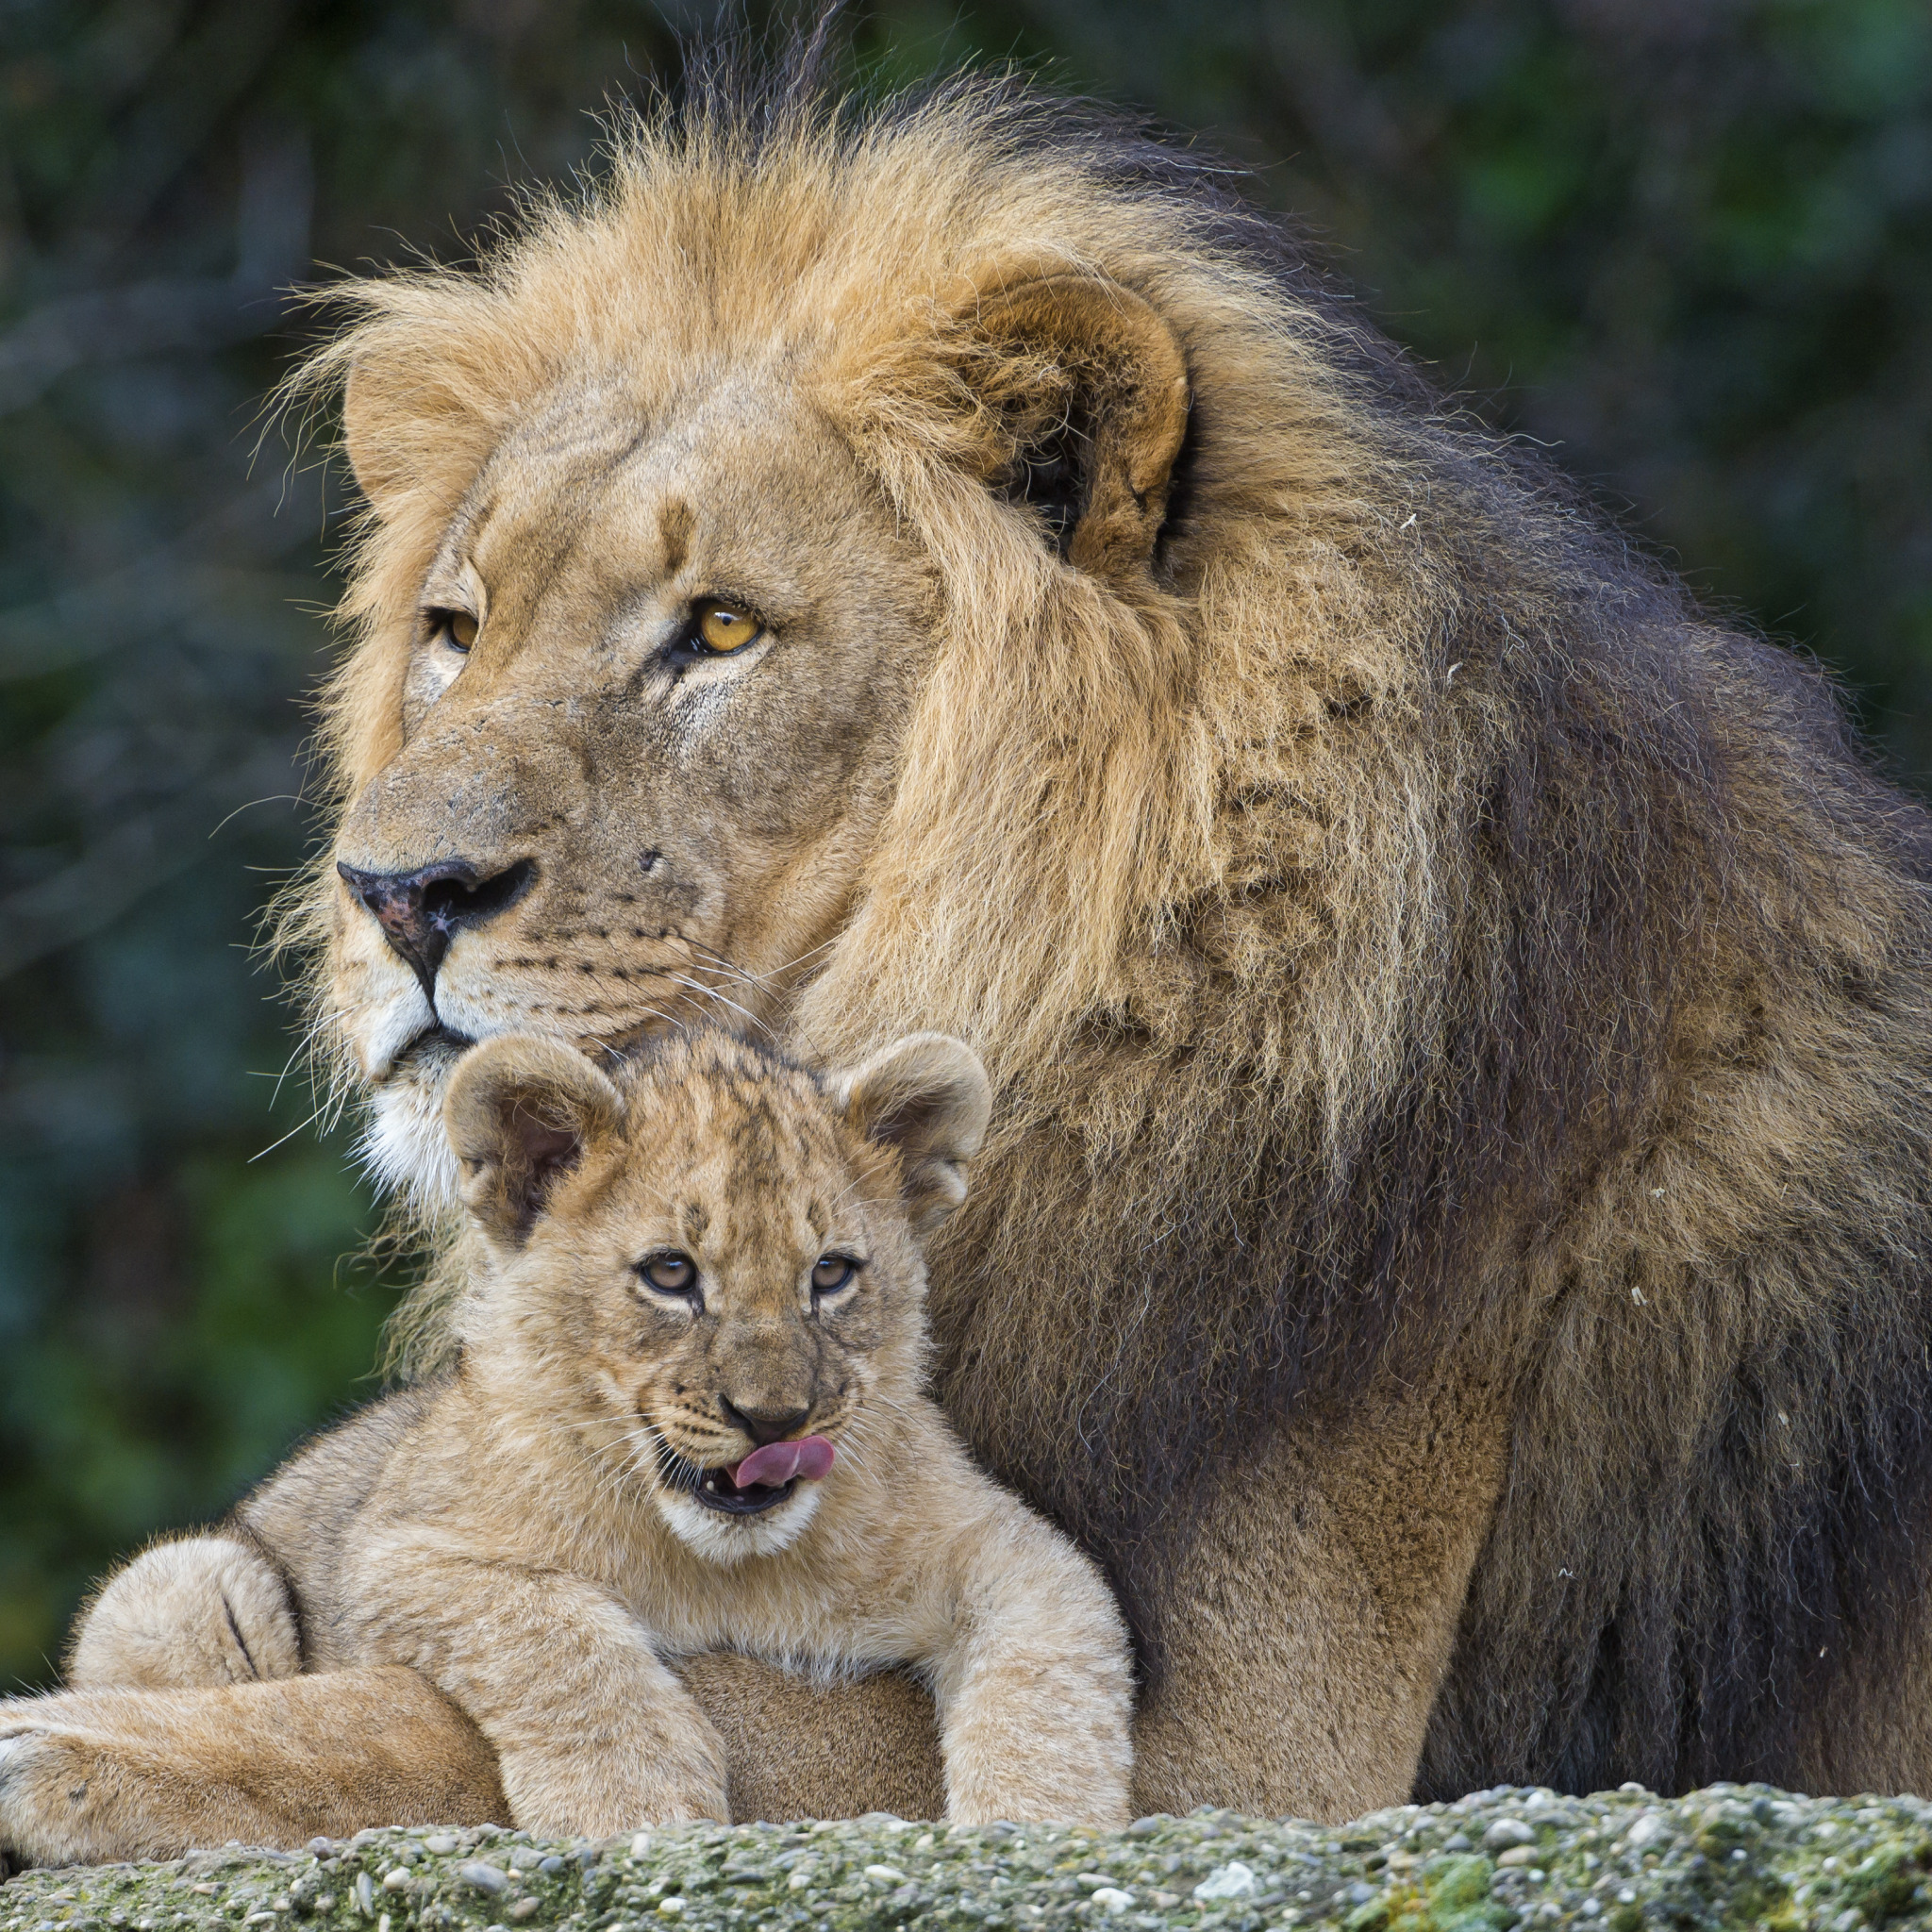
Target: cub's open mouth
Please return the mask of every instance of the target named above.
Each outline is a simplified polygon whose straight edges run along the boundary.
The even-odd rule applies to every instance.
[[[668,1481],[706,1507],[725,1514],[747,1516],[768,1511],[791,1496],[801,1481],[819,1481],[828,1473],[837,1456],[833,1445],[822,1436],[811,1436],[801,1440],[765,1444],[735,1464],[699,1470],[674,1457],[668,1444],[660,1445],[660,1465]]]
[[[700,1504],[723,1513],[741,1516],[761,1513],[787,1500],[797,1489],[800,1478],[795,1477],[778,1486],[756,1484],[741,1487],[734,1481],[728,1468],[721,1467],[703,1471],[691,1493]]]

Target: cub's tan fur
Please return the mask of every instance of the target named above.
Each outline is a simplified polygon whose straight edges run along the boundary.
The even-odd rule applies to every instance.
[[[333,859],[301,894],[324,1056],[367,1099],[371,1155],[453,1255],[404,1327],[419,1374],[446,1356],[465,1258],[440,1094],[465,1040],[530,1028],[619,1054],[680,1011],[748,1012],[827,1064],[924,1025],[971,1041],[1001,1101],[972,1199],[930,1248],[936,1390],[975,1454],[1107,1564],[1141,1646],[1136,1802],[1336,1816],[1498,1782],[1682,1787],[1722,1776],[1848,1790],[1932,1785],[1932,824],[1860,758],[1825,683],[1793,657],[1711,620],[1543,464],[1458,419],[1224,175],[1079,107],[984,79],[865,107],[810,86],[700,75],[688,104],[618,124],[606,175],[580,197],[541,198],[476,267],[356,279],[310,392],[341,384],[346,450],[368,503],[325,730],[341,811]],[[769,1707],[767,1766],[823,1748],[794,1677],[722,1657],[705,1668],[707,1708]],[[707,658],[690,641],[702,598],[737,598],[763,623],[742,653]],[[419,919],[413,964],[371,908]],[[905,1757],[932,1753],[930,1721],[902,1729]]]
[[[924,1271],[914,1227],[936,1225],[958,1203],[989,1116],[986,1079],[969,1048],[940,1036],[913,1036],[826,1082],[710,1034],[667,1041],[611,1081],[568,1046],[510,1035],[475,1049],[452,1080],[445,1114],[486,1257],[457,1312],[460,1357],[444,1378],[383,1403],[308,1450],[242,1507],[233,1535],[151,1550],[101,1595],[75,1645],[75,1684],[177,1685],[390,1666],[410,1667],[473,1721],[496,1754],[510,1818],[534,1831],[606,1835],[641,1823],[731,1815],[724,1744],[665,1659],[729,1646],[822,1677],[909,1662],[930,1679],[941,1720],[948,1817],[1126,1822],[1132,1676],[1124,1627],[1099,1574],[1056,1531],[974,1469],[922,1387]],[[766,1422],[780,1435],[828,1437],[838,1459],[821,1482],[797,1481],[755,1513],[728,1514],[697,1499],[695,1477],[750,1454]],[[673,1250],[697,1265],[690,1291],[658,1291],[641,1267]],[[93,1851],[99,1832],[25,1845],[36,1857]],[[814,1263],[858,1264],[835,1289],[814,1288]],[[171,1633],[135,1624],[134,1602],[173,1613]],[[363,1824],[385,1817],[374,1787]]]

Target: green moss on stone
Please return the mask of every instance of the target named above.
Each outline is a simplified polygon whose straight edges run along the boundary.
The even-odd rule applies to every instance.
[[[1589,1798],[1503,1789],[1444,1806],[1397,1807],[1338,1828],[1211,1812],[1142,1820],[1121,1834],[1006,1825],[958,1829],[885,1818],[785,1826],[677,1827],[599,1843],[547,1843],[499,1831],[374,1831],[292,1855],[225,1848],[164,1864],[26,1873],[0,1887],[0,1932],[1509,1932],[1569,1925],[1603,1932],[1867,1932],[1932,1924],[1932,1809],[1912,1799],[1822,1801],[1756,1787],[1720,1786],[1670,1802],[1633,1789]]]

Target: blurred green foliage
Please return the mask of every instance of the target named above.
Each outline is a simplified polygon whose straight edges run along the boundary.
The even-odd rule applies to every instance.
[[[291,281],[421,249],[455,258],[519,179],[558,176],[594,157],[593,109],[651,75],[675,76],[677,32],[709,16],[630,0],[0,0],[0,1684],[48,1682],[62,1629],[88,1577],[150,1532],[216,1514],[298,1436],[361,1394],[392,1288],[341,1261],[376,1224],[342,1128],[318,1123],[275,987],[245,952],[264,901],[310,839],[297,700],[326,662],[329,547],[341,483],[256,442],[259,402],[300,339],[276,291]],[[1932,777],[1932,19],[1923,0],[885,0],[852,15],[855,67],[890,82],[964,58],[1021,58],[1058,85],[1144,108],[1253,168],[1252,192],[1304,222],[1387,328],[1428,360],[1463,408],[1546,441],[1713,600],[1804,644],[1844,672],[1871,731],[1912,783]]]

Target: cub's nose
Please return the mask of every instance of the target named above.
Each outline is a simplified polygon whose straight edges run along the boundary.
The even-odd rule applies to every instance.
[[[534,861],[521,860],[488,875],[465,859],[452,859],[405,873],[382,874],[366,872],[339,861],[337,872],[378,922],[390,945],[412,969],[433,1003],[435,975],[456,933],[487,923],[521,898],[537,875]]]
[[[802,1429],[811,1413],[808,1407],[784,1411],[741,1408],[722,1394],[718,1401],[726,1423],[748,1437],[756,1447],[789,1439]]]

